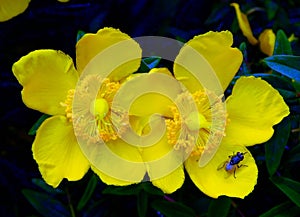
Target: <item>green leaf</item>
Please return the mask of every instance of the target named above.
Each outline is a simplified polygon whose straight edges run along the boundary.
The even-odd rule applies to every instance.
[[[86,33],[84,31],[80,30],[77,32],[76,41],[78,42]]]
[[[162,58],[157,56],[153,56],[151,57],[143,58],[141,62],[141,65],[139,71],[142,72],[147,72],[152,69],[156,67],[159,63],[161,59]]]
[[[59,201],[53,198],[47,194],[42,193],[29,189],[23,189],[22,192],[23,194],[34,208],[43,216],[46,217],[69,217],[70,213],[66,207]]]
[[[297,94],[293,91],[286,90],[278,88],[279,89],[277,89],[281,96],[285,99],[295,99],[297,96]]]
[[[271,139],[265,143],[265,150],[266,164],[268,171],[271,176],[275,173],[280,163],[281,159],[283,153],[289,137],[291,129],[291,120],[288,118],[286,118],[276,126],[274,127],[275,131]]]
[[[97,176],[93,174],[90,179],[84,192],[81,198],[78,203],[77,207],[75,208],[79,211],[82,210],[87,203],[90,199],[91,197],[94,192],[98,182],[98,178]]]
[[[35,185],[39,187],[48,193],[53,194],[63,194],[64,192],[64,191],[58,188],[54,188],[46,183],[44,180],[36,178],[33,178],[32,181]]]
[[[35,135],[37,130],[42,123],[48,118],[50,117],[50,115],[44,114],[43,114],[31,128],[28,133],[28,135],[32,135],[31,136]]]
[[[270,84],[276,89],[281,89],[291,91],[295,91],[295,89],[292,81],[288,78],[284,76],[280,75],[272,74],[260,73],[251,74],[253,75],[253,76],[262,78],[262,79],[266,81]]]
[[[148,201],[148,197],[147,192],[146,192],[142,190],[141,190],[137,196],[137,204],[138,216],[141,217],[147,217]]]
[[[300,215],[300,208],[296,206],[292,203],[289,201],[288,201],[274,207],[261,215],[258,217],[287,217],[285,216],[292,217],[296,217]]]
[[[163,200],[156,200],[151,203],[152,208],[160,212],[167,217],[172,217],[176,216],[185,217],[195,217],[196,215],[194,211],[194,210],[189,207],[178,202],[171,202]]]
[[[162,196],[164,195],[163,191],[158,188],[154,186],[153,186],[151,182],[144,182],[140,184],[144,191],[145,191],[150,194],[155,195]]]
[[[293,85],[295,89],[299,94],[300,91],[300,82],[298,81],[293,80]]]
[[[241,66],[239,75],[248,75],[250,74],[250,70],[247,64],[248,58],[247,50],[247,46],[245,42],[242,42],[239,47],[239,50],[242,52],[243,56],[243,61]]]
[[[283,30],[278,30],[276,34],[276,39],[274,49],[273,55],[291,55],[293,54],[292,50],[291,45],[286,35]]]
[[[277,72],[290,78],[295,80],[300,81],[300,66],[299,62],[300,60],[300,56],[286,55],[274,55],[264,59],[264,61],[269,67]]]
[[[291,150],[290,149],[289,155],[287,159],[288,164],[289,163],[292,163],[300,161],[300,144],[299,144],[296,146]]]
[[[279,176],[281,177],[270,177],[270,179],[285,195],[290,198],[291,201],[295,203],[299,208],[300,206],[300,183],[291,179],[285,177]]]
[[[275,21],[273,25],[273,29],[286,29],[286,27],[290,25],[290,21],[288,13],[283,7],[279,7],[277,13],[276,12],[276,17]]]
[[[278,3],[277,5],[274,1],[270,0],[266,0],[268,1],[265,1],[265,6],[267,14],[268,20],[272,20],[275,16],[279,8]]]
[[[122,195],[136,195],[140,192],[141,188],[140,185],[138,185],[134,184],[136,185],[122,186],[108,186],[101,192],[104,194]]]
[[[210,204],[208,210],[208,217],[224,217],[228,216],[228,214],[230,210],[231,204],[231,199],[227,197],[223,196],[225,197],[220,197],[217,199],[213,199]]]

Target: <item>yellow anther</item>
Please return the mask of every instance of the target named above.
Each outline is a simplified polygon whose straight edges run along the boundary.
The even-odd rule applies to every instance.
[[[72,122],[72,105],[75,91],[74,89],[70,89],[68,92],[68,93],[64,102],[62,102],[59,104],[63,107],[65,107],[65,116],[67,117],[68,121]]]

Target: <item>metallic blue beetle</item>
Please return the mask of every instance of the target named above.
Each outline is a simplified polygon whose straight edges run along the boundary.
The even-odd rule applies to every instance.
[[[237,153],[229,156],[229,159],[231,160],[226,160],[222,165],[217,168],[217,170],[219,170],[225,167],[225,169],[226,171],[231,173],[232,171],[234,174],[234,178],[236,178],[235,173],[237,168],[239,168],[243,166],[248,166],[243,164],[239,165],[239,163],[244,159],[244,155],[248,152],[243,153],[241,152],[237,152]]]

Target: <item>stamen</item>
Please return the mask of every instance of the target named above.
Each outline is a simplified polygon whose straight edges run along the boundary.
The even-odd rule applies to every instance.
[[[172,106],[170,109],[174,118],[166,120],[167,135],[168,143],[172,145],[176,151],[177,150],[184,149],[186,153],[191,153],[191,155],[201,155],[205,149],[209,148],[215,144],[219,135],[224,136],[223,130],[225,122],[226,114],[222,100],[222,96],[220,97],[216,96],[213,92],[207,90],[203,91],[197,91],[191,95],[191,94],[185,92],[178,96],[175,102],[178,107]],[[195,112],[192,106],[194,102],[196,104],[198,112]],[[180,109],[183,114],[178,113]]]
[[[67,96],[64,102],[62,102],[59,104],[63,107],[65,107],[65,111],[67,119],[70,122],[72,122],[72,104],[74,96],[75,91],[74,89],[70,89],[68,92]]]
[[[87,140],[92,144],[102,140],[102,141],[106,142],[112,140],[116,140],[118,137],[118,133],[122,132],[123,129],[116,129],[112,122],[111,115],[112,113],[117,114],[121,117],[118,121],[122,121],[126,113],[119,111],[113,111],[111,108],[114,96],[118,90],[120,86],[120,82],[111,82],[108,78],[102,79],[96,75],[89,75],[79,84],[76,90],[76,96],[78,96],[81,101],[83,106],[86,105],[90,105],[89,109],[85,109],[81,112],[78,112],[77,116],[73,119],[76,119],[76,132],[79,132],[79,136]],[[101,82],[101,87],[97,90],[98,87]],[[96,100],[92,98],[96,95]]]

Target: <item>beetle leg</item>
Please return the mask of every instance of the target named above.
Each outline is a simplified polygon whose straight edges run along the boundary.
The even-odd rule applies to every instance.
[[[225,161],[224,163],[217,168],[217,170],[219,170],[223,168],[224,168],[224,167],[228,162],[229,161]]]
[[[248,167],[248,165],[242,164],[241,165],[237,165],[238,168],[242,167],[245,166],[243,167]]]
[[[236,179],[235,173],[236,171],[236,167],[234,167],[234,178]]]

